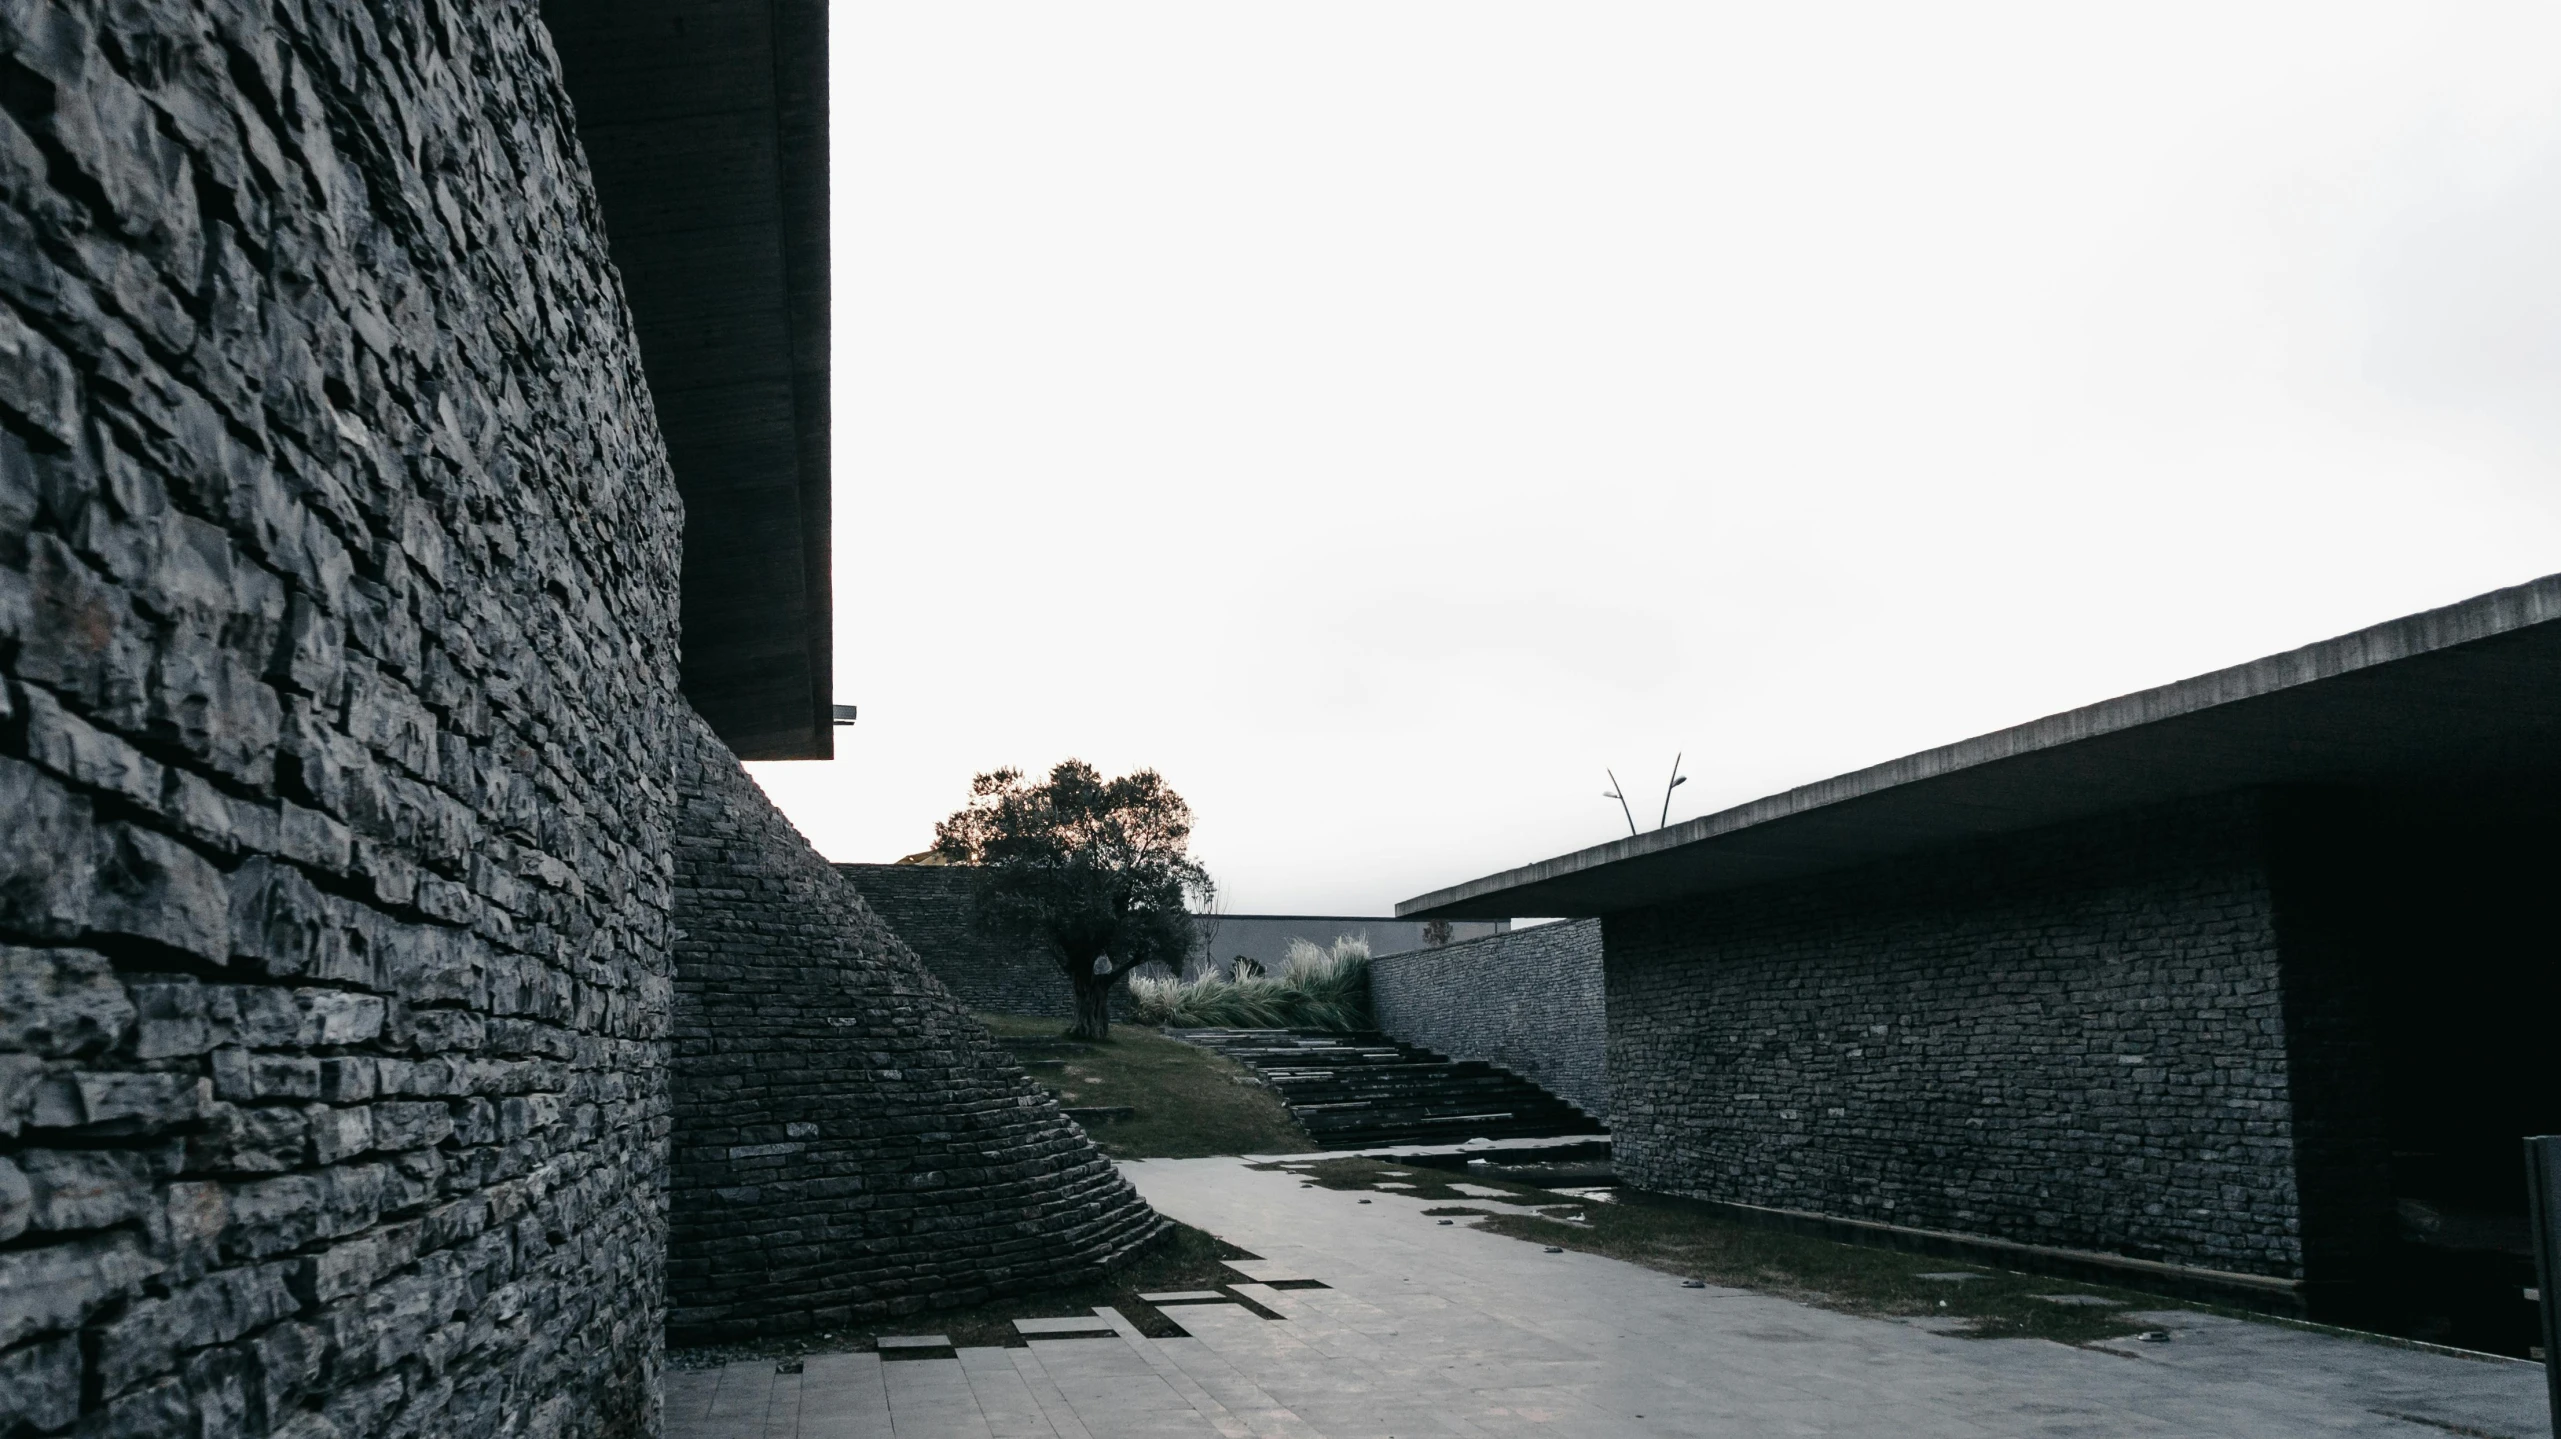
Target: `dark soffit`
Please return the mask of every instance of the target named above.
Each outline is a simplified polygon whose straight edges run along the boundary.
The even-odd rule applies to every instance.
[[[1584,917],[1853,867],[1882,858],[2126,809],[2265,785],[2348,785],[2390,788],[2491,785],[2532,796],[2561,779],[2561,574],[2327,641],[1877,765],[1674,826],[1438,890],[1398,904],[1399,918]]]
[[[746,759],[832,758],[832,615],[829,540],[827,20],[824,0],[544,0],[542,12],[554,39],[686,514],[682,591],[684,693],[736,755]]]

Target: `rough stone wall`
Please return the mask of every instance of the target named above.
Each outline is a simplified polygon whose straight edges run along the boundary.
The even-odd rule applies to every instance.
[[[525,5],[356,6],[15,0],[0,6],[0,992],[0,1434],[624,1435],[656,1432],[669,923],[667,754],[676,699],[678,505],[545,35]]]
[[[1378,957],[1371,965],[1371,995],[1380,1028],[1392,1036],[1461,1059],[1479,1060],[1504,1067],[1607,1123],[1611,1107],[1600,920],[1581,920],[1549,924],[1444,946]]]
[[[848,863],[835,865],[874,913],[912,949],[938,981],[969,1009],[989,1013],[1067,1018],[1073,1015],[1073,992],[1067,978],[1047,956],[989,939],[975,928],[974,871],[971,867]],[[1125,1002],[1125,990],[1116,991],[1115,1000]]]
[[[688,728],[680,760],[675,910],[678,927],[668,1337],[678,1345],[786,1333],[978,1302],[994,1294],[1090,1277],[1160,1231],[1162,1222],[1094,1146],[781,815],[704,726]]]
[[[1634,911],[1605,921],[1609,1055],[1618,1171],[1646,1188],[2285,1278],[2302,1275],[2284,1011],[2260,797],[2244,795],[2050,830],[1834,876]]]

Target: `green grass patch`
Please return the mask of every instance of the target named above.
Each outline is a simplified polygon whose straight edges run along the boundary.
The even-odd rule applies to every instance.
[[[1114,1024],[1111,1040],[1085,1048],[1025,1049],[1026,1059],[1058,1059],[1060,1067],[1032,1069],[1036,1080],[1057,1091],[1064,1106],[1129,1106],[1132,1117],[1087,1127],[1102,1152],[1116,1159],[1179,1158],[1256,1153],[1301,1153],[1317,1147],[1276,1096],[1236,1062],[1205,1049],[1168,1039],[1146,1025]],[[1059,1040],[1066,1026],[1060,1019],[982,1014],[975,1016],[1002,1041]]]
[[[2125,1317],[2130,1312],[2195,1307],[2153,1295],[1830,1240],[1739,1222],[1693,1201],[1620,1188],[1612,1202],[1589,1201],[1521,1184],[1363,1158],[1342,1158],[1275,1167],[1330,1189],[1388,1192],[1435,1202],[1477,1198],[1450,1187],[1453,1182],[1503,1191],[1541,1206],[1539,1214],[1496,1213],[1475,1227],[1521,1240],[1616,1258],[1679,1277],[1766,1293],[1850,1314],[1963,1321],[1970,1337],[2034,1337],[2072,1343],[2132,1335],[2147,1327]],[[2058,1304],[2038,1296],[2085,1295],[2118,1302],[2112,1306]],[[1962,1272],[1979,1276],[1961,1281],[1923,1279],[1922,1275]],[[1431,1208],[1426,1215],[1464,1213],[1460,1208]]]
[[[849,1328],[737,1344],[668,1350],[667,1365],[682,1369],[715,1367],[743,1359],[784,1358],[821,1353],[872,1351],[882,1335],[943,1334],[959,1346],[1022,1347],[1025,1342],[1012,1325],[1015,1319],[1082,1316],[1098,1306],[1115,1307],[1152,1338],[1182,1334],[1178,1324],[1138,1297],[1141,1293],[1220,1288],[1237,1280],[1221,1261],[1258,1257],[1200,1230],[1169,1220],[1170,1230],[1105,1278],[1090,1283],[995,1299],[971,1306],[926,1311]]]

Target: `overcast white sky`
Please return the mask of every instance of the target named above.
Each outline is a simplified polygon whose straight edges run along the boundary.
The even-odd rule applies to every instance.
[[[1604,766],[1651,812],[1675,750],[1689,755],[1673,819],[2561,570],[2561,8],[2544,3],[2014,5],[1078,2],[837,5],[833,51],[837,691],[862,709],[833,763],[749,767],[822,851],[882,861],[922,848],[978,769],[1080,756],[1114,772],[1153,764],[1195,805],[1198,846],[1233,912],[1386,913],[1398,898],[1625,834]]]

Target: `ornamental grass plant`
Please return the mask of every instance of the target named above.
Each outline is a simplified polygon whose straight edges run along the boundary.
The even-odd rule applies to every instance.
[[[1370,949],[1366,937],[1338,937],[1328,949],[1299,938],[1291,941],[1286,959],[1274,975],[1241,974],[1231,979],[1208,969],[1188,980],[1137,978],[1131,979],[1131,1018],[1142,1024],[1191,1028],[1255,1028],[1360,1031],[1374,1028],[1369,991]]]

